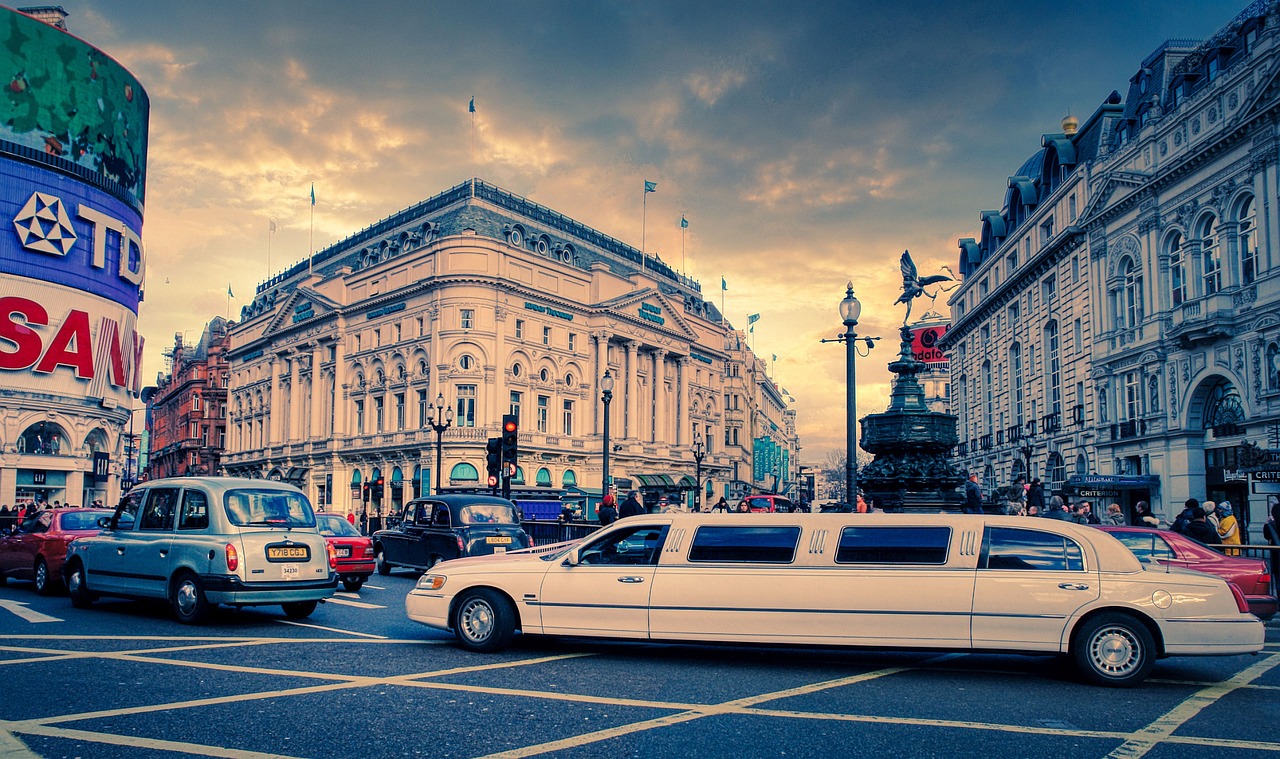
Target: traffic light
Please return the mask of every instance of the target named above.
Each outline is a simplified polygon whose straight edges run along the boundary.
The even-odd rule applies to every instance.
[[[366,502],[370,500],[370,492],[371,488],[369,483],[363,483],[363,498],[362,500]]]
[[[517,459],[518,449],[518,417],[514,415],[503,415],[503,433],[501,439],[501,453],[502,461],[514,465]]]
[[[498,437],[493,438],[489,438],[486,445],[486,470],[492,485],[496,483],[502,467],[502,439]]]
[[[375,500],[382,501],[384,494],[384,477],[378,477],[373,484],[373,496]]]

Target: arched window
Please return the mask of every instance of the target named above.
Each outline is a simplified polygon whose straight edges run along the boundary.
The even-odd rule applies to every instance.
[[[1203,425],[1204,429],[1212,429],[1216,437],[1220,437],[1243,434],[1245,417],[1239,393],[1230,382],[1224,380],[1217,384],[1206,399]]]
[[[571,469],[566,469],[562,476],[562,486],[565,487],[576,486],[577,484],[576,473]]]
[[[1053,483],[1063,483],[1066,479],[1065,463],[1061,453],[1055,451],[1049,452],[1047,465],[1048,471],[1048,480]]]
[[[1240,267],[1241,284],[1246,285],[1252,284],[1256,278],[1258,251],[1257,245],[1256,224],[1253,197],[1248,195],[1240,204],[1237,216],[1238,226],[1238,244]]]
[[[1201,248],[1203,288],[1203,295],[1210,296],[1221,290],[1221,252],[1217,227],[1217,219],[1213,216],[1207,216],[1201,223],[1198,232]]]
[[[24,430],[18,441],[19,451],[29,454],[44,455],[70,455],[70,449],[66,435],[60,426],[52,422],[42,421],[30,426]]]
[[[471,463],[462,462],[454,466],[450,472],[450,480],[455,481],[470,482],[479,480],[478,470]]]
[[[475,365],[475,359],[469,354],[464,354],[458,358],[458,365],[461,370],[471,370]]]
[[[1120,305],[1123,316],[1123,326],[1129,328],[1137,327],[1142,321],[1144,317],[1143,308],[1143,279],[1141,269],[1132,259],[1126,257],[1120,266],[1123,280]]]
[[[1088,466],[1087,457],[1082,453],[1077,455],[1075,462],[1075,474],[1083,476],[1088,474]]]
[[[522,467],[517,466],[515,474],[511,478],[511,483],[521,485],[525,484],[525,474]]]
[[[550,487],[552,481],[549,469],[542,467],[537,470],[535,484],[540,487]]]
[[[1186,299],[1186,287],[1185,264],[1181,235],[1176,233],[1170,237],[1168,250],[1170,262],[1171,289],[1172,303],[1175,307],[1180,306]]]
[[[997,485],[994,466],[989,463],[984,467],[983,482],[983,491],[989,496],[995,493],[997,489]]]

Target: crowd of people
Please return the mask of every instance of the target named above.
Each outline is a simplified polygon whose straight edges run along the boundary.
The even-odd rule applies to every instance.
[[[19,504],[11,507],[7,504],[0,504],[0,530],[11,529],[22,522],[28,517],[48,508],[78,508],[72,503],[63,504],[60,500],[56,499],[51,503],[43,500],[25,504]],[[95,508],[100,508],[104,505],[101,500],[96,500],[90,505]]]

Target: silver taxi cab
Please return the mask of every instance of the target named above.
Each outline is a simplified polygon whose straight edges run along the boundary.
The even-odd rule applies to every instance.
[[[103,532],[74,540],[69,544],[63,573],[73,606],[88,607],[99,596],[163,599],[169,601],[178,620],[190,624],[202,622],[216,604],[246,606],[279,604],[290,619],[310,616],[319,601],[333,596],[337,585],[336,556],[317,529],[316,517],[305,494],[294,486],[266,480],[219,477],[184,477],[152,480],[127,492],[111,515],[98,520]]]
[[[1237,588],[1206,574],[1144,567],[1124,545],[1102,531],[1060,521],[978,515],[818,514],[668,514],[628,517],[576,543],[498,556],[442,562],[421,577],[405,601],[409,619],[453,633],[461,647],[489,652],[506,646],[515,633],[646,639],[1061,653],[1072,656],[1087,681],[1125,687],[1145,679],[1157,658],[1166,656],[1257,653],[1263,647],[1264,631]]]

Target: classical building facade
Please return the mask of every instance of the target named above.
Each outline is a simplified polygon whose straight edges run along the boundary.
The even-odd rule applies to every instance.
[[[1260,529],[1270,486],[1262,452],[1280,449],[1280,222],[1277,216],[1278,156],[1280,5],[1270,1],[1253,3],[1207,40],[1169,40],[1140,63],[1123,96],[1114,92],[1084,125],[1042,138],[1042,148],[1011,178],[1002,211],[982,212],[982,238],[960,240],[963,284],[951,300],[954,323],[943,344],[953,360],[954,411],[962,418],[961,462],[1001,484],[1027,465],[1052,488],[1130,504],[1143,497],[1170,517],[1187,497],[1232,501],[1244,522]]]
[[[116,500],[126,465],[124,453],[125,428],[141,385],[139,374],[143,341],[136,328],[146,266],[141,236],[149,110],[148,96],[137,80],[106,53],[67,33],[63,9],[52,6],[22,12],[0,7],[0,68],[7,72],[4,118],[0,118],[0,210],[4,223],[0,238],[0,449],[0,506],[59,501],[79,505]]]
[[[334,245],[260,286],[253,302],[229,328],[228,446],[222,465],[225,473],[292,480],[327,508],[380,517],[410,497],[442,487],[484,486],[486,440],[499,435],[503,414],[520,418],[517,486],[601,490],[605,425],[602,380],[607,371],[614,383],[609,410],[610,475],[619,486],[644,490],[650,496],[692,503],[695,480],[694,442],[706,446],[702,470],[708,494],[726,493],[734,472],[755,472],[748,441],[768,434],[793,467],[799,447],[792,415],[740,337],[700,293],[700,286],[656,259],[565,216],[477,179],[460,184]],[[451,425],[438,436],[431,423],[444,421],[440,405],[452,411]],[[361,485],[383,480],[381,499]],[[790,470],[779,479],[779,490],[795,481]],[[760,490],[773,481],[750,481]]]
[[[225,447],[227,413],[226,408],[228,371],[226,352],[229,342],[227,319],[215,317],[206,326],[198,342],[189,346],[180,333],[176,335],[173,347],[165,352],[170,371],[158,377],[156,386],[143,389],[143,399],[146,404],[150,445],[145,472],[145,478],[191,475],[214,475],[220,472],[221,455]]]

